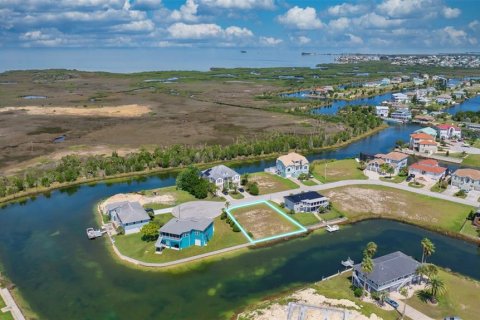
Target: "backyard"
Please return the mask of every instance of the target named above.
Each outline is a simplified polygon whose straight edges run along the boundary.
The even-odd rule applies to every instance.
[[[340,181],[340,180],[361,179],[368,179],[358,167],[358,162],[354,159],[343,159],[345,160],[323,161],[315,161],[311,164],[312,172],[313,176],[322,183]]]
[[[427,315],[436,319],[442,319],[446,316],[457,316],[463,319],[478,319],[478,294],[480,291],[480,282],[455,274],[439,269],[439,277],[444,281],[446,289],[446,293],[438,298],[438,305],[435,306],[422,300],[422,299],[419,295],[415,295],[411,298],[407,300],[407,304]]]
[[[467,166],[480,167],[480,155],[473,154],[469,154],[467,157],[466,156],[462,162],[463,167],[464,166]]]
[[[182,190],[177,190],[175,186],[171,186],[173,187],[168,187],[156,189],[141,191],[140,193],[144,195],[147,199],[151,198],[152,203],[146,203],[143,207],[154,209],[154,210],[167,208],[176,206],[183,203],[198,200],[194,196],[187,192]],[[224,201],[224,198],[218,197],[213,197],[210,195],[204,200],[219,201]]]
[[[260,195],[295,189],[299,188],[299,186],[291,180],[283,178],[279,176],[264,172],[258,172],[256,173],[250,174],[248,178],[250,182],[257,182],[259,189],[259,193]]]
[[[4,312],[6,313],[1,312],[1,309],[5,307],[6,305],[2,298],[0,296],[0,320],[12,320],[14,319],[11,313],[12,312]]]
[[[231,227],[218,217],[214,221],[214,228],[215,230],[213,238],[209,241],[207,246],[202,247],[198,246],[194,246],[178,251],[169,249],[165,249],[162,254],[155,254],[155,242],[146,242],[141,239],[141,234],[124,235],[115,237],[115,243],[120,252],[126,256],[146,262],[152,262],[161,263],[173,261],[214,251],[241,244],[246,243],[247,241],[241,232],[233,232]],[[166,215],[160,215],[163,219],[168,221]]]
[[[229,211],[245,231],[252,233],[253,239],[260,239],[291,232],[298,230],[299,228],[276,211],[271,207],[265,203],[259,203],[237,208],[233,208]]]
[[[347,217],[351,220],[355,220],[370,217],[382,217],[411,222],[427,227],[432,227],[458,233],[472,207],[401,190],[391,189],[387,187],[379,186],[350,186],[337,188],[324,191],[325,195],[330,198],[334,206]]]

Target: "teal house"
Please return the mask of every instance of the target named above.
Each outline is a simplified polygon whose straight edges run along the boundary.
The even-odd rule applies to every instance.
[[[430,135],[436,138],[437,134],[437,130],[433,128],[429,127],[425,127],[418,130],[414,131],[414,133],[425,133]]]
[[[303,174],[309,174],[309,161],[303,156],[294,152],[278,157],[276,163],[276,173],[281,176],[285,178],[295,177],[295,178]]]
[[[181,250],[193,246],[206,246],[213,236],[214,234],[214,225],[212,219],[200,218],[193,218],[185,219],[173,218],[159,229],[159,237],[155,245],[157,253],[161,253],[164,248],[167,248],[177,250]]]

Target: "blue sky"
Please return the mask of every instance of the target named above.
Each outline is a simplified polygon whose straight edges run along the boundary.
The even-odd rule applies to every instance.
[[[451,1],[445,0],[362,0],[357,1],[309,0],[304,1],[282,0],[0,0],[0,47],[86,47],[93,48],[116,47],[268,47],[314,49],[318,51],[345,52],[439,52],[480,51],[480,1],[474,0]]]

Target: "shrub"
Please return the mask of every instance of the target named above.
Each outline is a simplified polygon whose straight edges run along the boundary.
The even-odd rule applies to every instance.
[[[291,215],[295,214],[295,212],[292,208],[290,211],[289,209],[289,214],[291,214]]]
[[[253,239],[253,234],[250,232],[247,233],[249,237]]]
[[[283,208],[285,208],[285,204],[283,201],[281,204],[280,202],[280,207]]]
[[[227,214],[225,210],[223,209],[222,208],[222,213],[220,217],[221,219],[222,220],[223,220],[227,219]]]
[[[232,228],[232,231],[235,232],[240,232],[240,229],[239,228],[235,223]]]
[[[256,182],[249,182],[247,185],[247,191],[252,195],[257,195],[259,194],[259,190],[258,185]]]
[[[142,235],[142,240],[145,241],[149,242],[150,241],[154,241],[158,238],[159,234],[159,227],[157,223],[151,221],[143,226],[140,231]]]
[[[354,289],[354,296],[358,298],[362,296],[363,294],[363,289],[359,287],[358,287]]]
[[[116,231],[117,235],[123,235],[125,234],[125,230],[124,229],[122,226],[120,226],[116,228]]]

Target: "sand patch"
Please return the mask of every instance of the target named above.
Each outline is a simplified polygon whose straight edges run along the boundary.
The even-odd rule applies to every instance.
[[[152,196],[146,196],[139,194],[134,193],[130,193],[124,194],[120,193],[113,196],[107,199],[100,205],[100,209],[104,212],[107,205],[112,203],[125,201],[134,202],[139,202],[142,206],[146,204],[153,203],[157,203],[169,205],[175,205],[176,198],[171,194],[167,194]]]
[[[111,117],[139,117],[148,113],[152,110],[148,107],[143,105],[132,104],[130,105],[126,105],[103,107],[88,108],[82,107],[58,107],[44,106],[46,107],[38,106],[10,107],[0,108],[0,112],[19,111],[24,111],[30,115],[54,115],[63,116],[67,115],[72,116],[88,116]]]
[[[241,224],[244,229],[252,233],[254,238],[258,239],[289,232],[295,230],[296,228],[272,209],[264,205],[259,205],[233,210],[232,213],[237,221]]]
[[[338,311],[330,311],[328,314],[328,320],[344,320],[344,309],[348,314],[348,320],[379,320],[383,319],[372,313],[369,318],[359,312],[360,308],[355,302],[345,299],[329,299],[322,295],[316,293],[314,289],[310,288],[295,292],[287,298],[290,301],[296,301],[296,303],[319,307],[326,307],[338,309]],[[242,314],[246,319],[265,320],[287,320],[289,307],[290,306],[278,303],[274,303],[262,309],[262,308]],[[325,311],[313,308],[309,308],[302,319],[307,320],[325,319]],[[299,319],[300,312],[300,308],[293,308],[292,310],[291,319]]]

